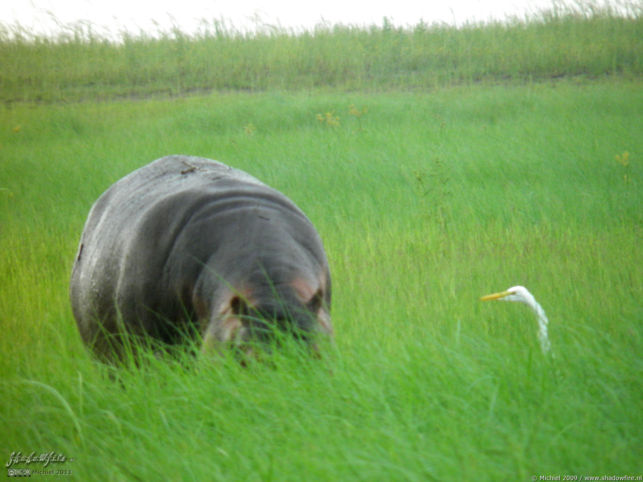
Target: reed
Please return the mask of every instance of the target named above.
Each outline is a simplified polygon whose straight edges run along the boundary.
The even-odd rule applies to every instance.
[[[188,34],[178,29],[140,34],[125,33],[109,41],[84,24],[70,25],[54,38],[31,35],[17,24],[0,27],[0,101],[11,102],[23,100],[48,102],[158,95],[183,95],[202,92],[240,90],[246,91],[331,89],[380,91],[390,89],[425,91],[456,84],[470,85],[479,82],[518,82],[559,78],[565,76],[592,78],[618,75],[634,78],[640,77],[643,30],[640,4],[623,2],[620,9],[596,6],[593,2],[577,2],[517,19],[481,24],[468,24],[457,28],[449,25],[420,23],[398,28],[385,19],[382,24],[365,27],[346,25],[320,25],[310,30],[300,31],[271,27],[243,33],[220,21],[204,21],[198,33]]]

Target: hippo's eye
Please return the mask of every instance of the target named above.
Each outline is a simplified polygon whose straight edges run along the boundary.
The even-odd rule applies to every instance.
[[[322,305],[323,298],[323,294],[320,288],[311,298],[307,303],[307,307],[311,312],[316,313],[318,312]]]

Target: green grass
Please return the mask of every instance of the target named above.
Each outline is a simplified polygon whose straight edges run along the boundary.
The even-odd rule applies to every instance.
[[[126,96],[175,95],[216,90],[288,90],[331,89],[376,91],[393,88],[414,89],[424,91],[455,84],[469,84],[482,81],[522,81],[574,76],[593,78],[608,76],[639,77],[642,72],[643,32],[642,7],[636,2],[620,2],[621,11],[583,1],[568,5],[557,2],[554,9],[534,14],[526,18],[488,24],[468,24],[458,29],[445,25],[420,23],[403,28],[393,26],[386,18],[380,26],[321,25],[311,31],[297,32],[279,28],[267,28],[251,34],[244,34],[220,22],[204,23],[201,33],[190,35],[177,29],[150,34],[124,35],[115,42],[110,42],[96,34],[86,25],[71,25],[55,39],[34,36],[18,25],[0,25],[0,100],[7,103],[23,100],[48,102],[65,100],[114,98]]]
[[[639,80],[615,80],[464,86],[423,93],[219,93],[206,96],[105,102],[5,105],[0,116],[0,348],[2,454],[57,451],[74,460],[52,468],[72,469],[75,480],[527,480],[539,474],[642,474],[641,305],[641,174],[643,91]],[[257,364],[245,369],[231,361],[150,360],[145,369],[113,369],[94,362],[81,344],[68,302],[67,285],[76,246],[90,205],[108,185],[138,166],[172,152],[212,157],[248,171],[289,195],[311,217],[325,242],[333,277],[333,318],[337,341],[323,361],[306,360],[288,351],[276,355],[272,364]],[[555,360],[540,354],[533,315],[522,305],[478,302],[478,296],[519,283],[527,285],[548,312]]]
[[[34,38],[20,29],[4,27],[0,36],[0,367],[0,455],[58,452],[74,460],[47,468],[72,470],[74,480],[530,480],[533,475],[643,475],[641,352],[643,286],[641,276],[643,110],[641,8],[630,6],[630,17],[581,4],[580,11],[563,7],[524,21],[460,28],[420,25],[410,28],[333,26],[299,34],[277,30],[245,36],[216,24],[196,38],[174,30],[154,38],[134,35],[111,44],[79,28],[57,39]],[[173,152],[211,157],[247,171],[289,195],[311,218],[325,242],[333,278],[333,320],[337,339],[322,361],[306,359],[287,347],[269,362],[243,368],[233,360],[149,359],[143,368],[103,366],[92,359],[80,341],[68,300],[68,281],[78,240],[91,203],[113,182],[143,164]],[[554,359],[541,356],[532,313],[522,305],[479,302],[479,296],[520,283],[528,287],[548,312]]]

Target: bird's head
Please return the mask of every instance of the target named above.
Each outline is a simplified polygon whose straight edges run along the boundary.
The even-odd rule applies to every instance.
[[[495,300],[520,302],[528,305],[534,307],[536,303],[534,296],[523,286],[514,286],[504,291],[483,296],[480,300],[484,301]]]
[[[480,298],[483,301],[494,300],[519,302],[528,305],[535,313],[537,317],[539,325],[539,330],[538,334],[543,353],[549,352],[550,348],[550,344],[547,333],[548,320],[543,309],[538,303],[530,292],[524,286],[514,286],[502,292],[486,295]]]

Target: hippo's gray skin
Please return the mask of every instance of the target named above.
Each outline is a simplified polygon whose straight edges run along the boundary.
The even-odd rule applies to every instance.
[[[289,199],[246,173],[208,159],[175,155],[159,159],[133,172],[112,185],[93,205],[83,231],[71,278],[70,294],[73,311],[82,338],[100,358],[114,359],[122,355],[122,341],[118,334],[146,335],[168,344],[179,344],[188,333],[200,332],[205,350],[262,339],[268,328],[290,329],[309,341],[317,331],[332,336],[330,317],[331,283],[327,259],[318,233],[303,212]]]

